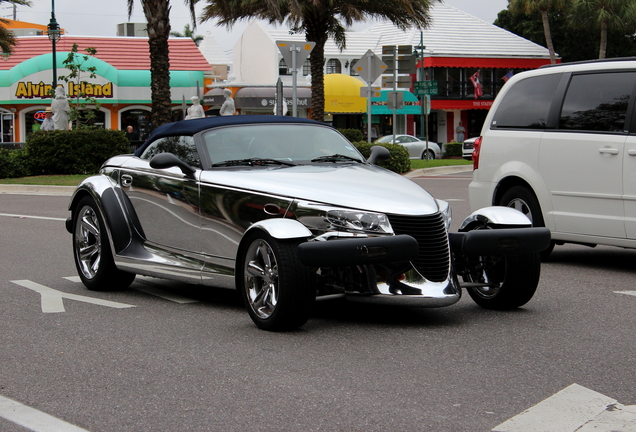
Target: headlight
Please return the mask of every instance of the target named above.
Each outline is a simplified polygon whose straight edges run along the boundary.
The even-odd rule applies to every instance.
[[[298,220],[310,229],[324,232],[333,231],[340,231],[356,233],[379,234],[393,234],[393,230],[385,214],[334,207],[326,205],[306,202],[299,202],[294,212]]]
[[[386,215],[382,214],[345,210],[331,210],[327,212],[327,219],[335,229],[369,231],[383,233],[391,233],[393,232]]]
[[[441,213],[447,230],[449,229],[451,224],[452,218],[452,211],[450,206],[448,202],[437,199],[436,200],[439,209]]]

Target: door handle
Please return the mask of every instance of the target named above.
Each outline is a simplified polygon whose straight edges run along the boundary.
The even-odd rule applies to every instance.
[[[133,180],[132,176],[128,175],[129,174],[125,174],[121,176],[121,185],[124,187],[130,187],[132,184]]]
[[[599,152],[602,154],[617,155],[619,154],[619,150],[615,148],[605,147],[601,148],[600,147]]]
[[[631,149],[627,151],[628,155],[632,156],[636,156],[636,149]]]

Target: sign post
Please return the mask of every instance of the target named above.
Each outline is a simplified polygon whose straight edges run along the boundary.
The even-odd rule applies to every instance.
[[[287,41],[282,41],[278,40],[276,43],[287,65],[291,65],[292,75],[292,95],[293,101],[292,105],[293,109],[292,113],[293,117],[297,117],[297,80],[298,64],[302,65],[309,55],[315,46],[315,42]]]
[[[366,94],[367,100],[367,142],[371,142],[372,119],[371,108],[371,98],[375,92],[372,86],[373,82],[386,70],[387,66],[381,59],[370,50],[368,50],[356,64],[355,69],[358,74],[367,84]]]

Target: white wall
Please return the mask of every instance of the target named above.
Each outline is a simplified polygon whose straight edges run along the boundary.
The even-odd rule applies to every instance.
[[[248,26],[234,46],[233,51],[233,68],[232,72],[236,77],[235,84],[244,84],[271,85],[276,83],[278,76],[278,48],[274,42],[256,21],[252,21]]]

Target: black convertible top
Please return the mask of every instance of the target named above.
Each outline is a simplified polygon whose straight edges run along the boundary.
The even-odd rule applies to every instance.
[[[165,124],[154,130],[142,146],[135,151],[135,156],[140,156],[148,145],[157,138],[168,136],[191,136],[201,131],[212,128],[232,125],[253,124],[276,123],[308,123],[312,124],[325,125],[324,123],[318,122],[310,119],[295,117],[268,115],[236,115],[232,116],[225,116],[209,117],[197,119],[186,120]]]

